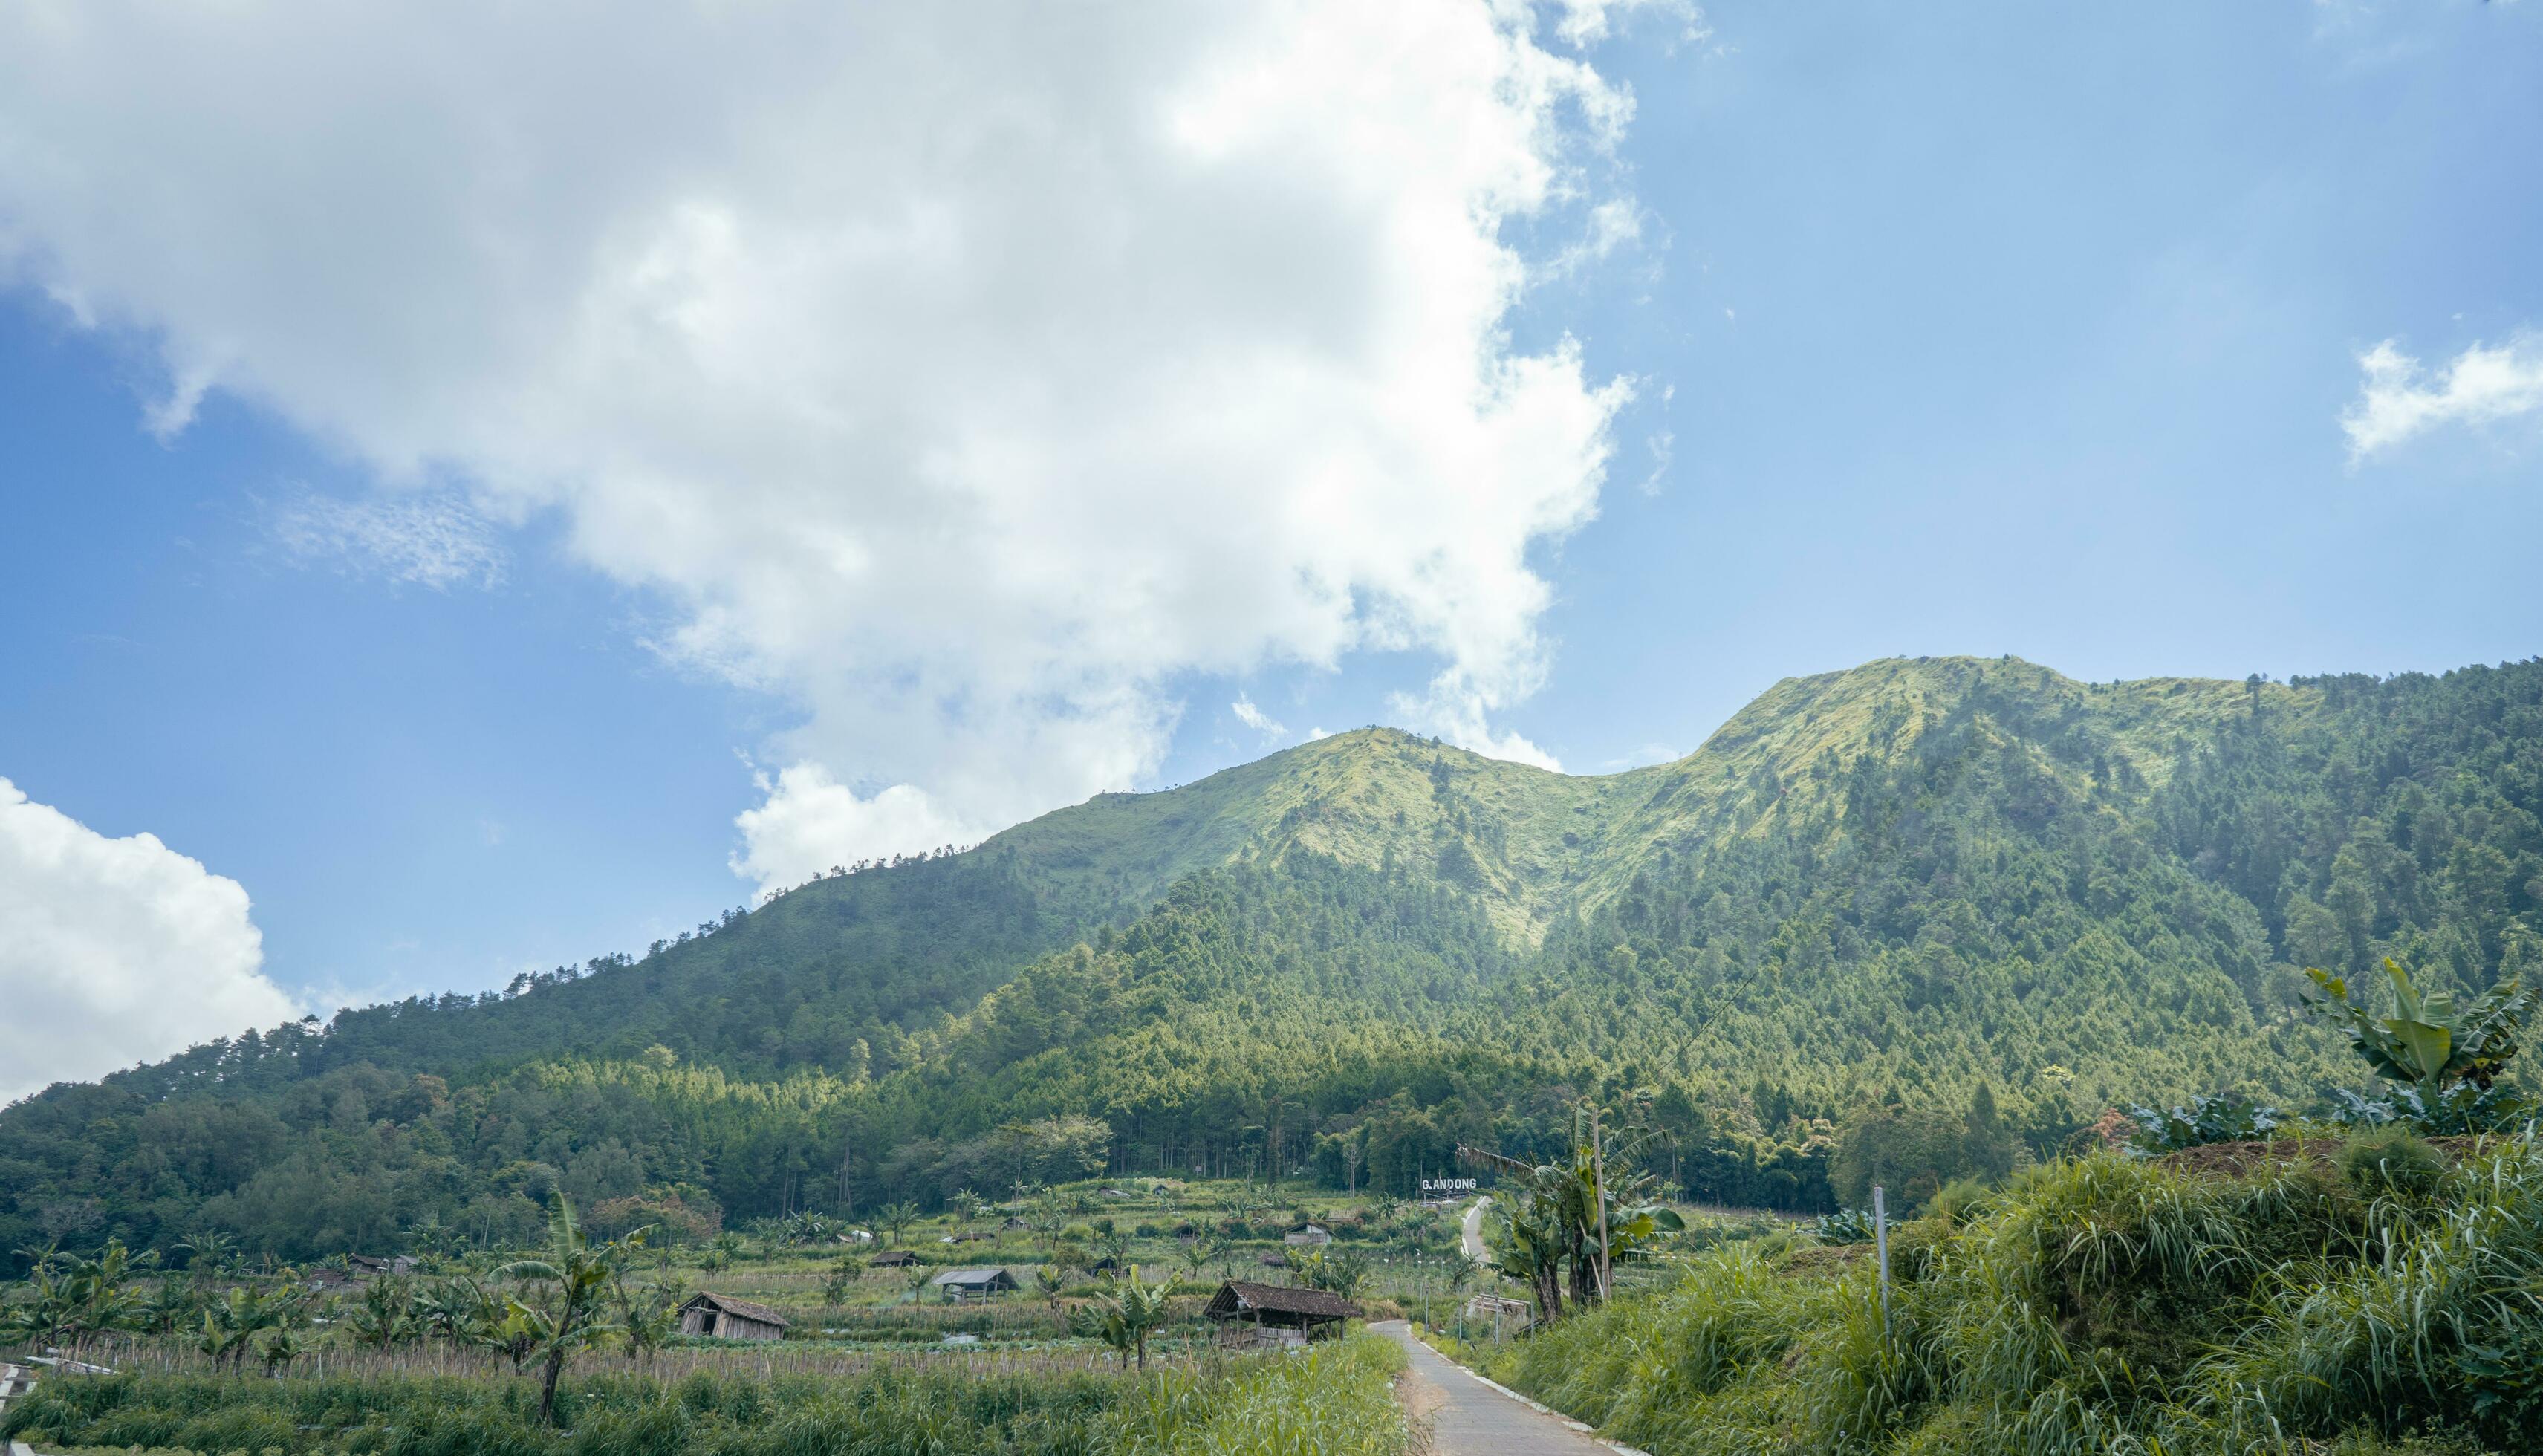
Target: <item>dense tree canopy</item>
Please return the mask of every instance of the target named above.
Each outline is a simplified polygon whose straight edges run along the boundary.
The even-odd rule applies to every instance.
[[[1824,1208],[1880,1168],[1937,1184],[2052,1151],[2111,1104],[2236,1088],[2301,1106],[2362,1076],[2338,1038],[2298,1012],[2306,965],[2353,974],[2396,956],[2436,992],[2543,976],[2543,662],[2387,679],[2077,684],[2024,662],[1894,661],[1778,686],[1688,760],[1603,779],[1565,779],[1382,729],[1339,736],[1168,794],[1104,797],[961,852],[843,871],[672,942],[521,982],[504,995],[419,998],[214,1043],[94,1085],[58,1087],[0,1113],[0,1248],[121,1239],[165,1251],[201,1226],[285,1257],[392,1247],[432,1226],[497,1243],[534,1236],[551,1193],[676,1234],[733,1220],[1145,1170],[1308,1178],[1408,1192],[1469,1144],[1537,1159],[1562,1144],[1573,1097],[1594,1091],[1647,1122],[1652,1171],[1703,1199]]]

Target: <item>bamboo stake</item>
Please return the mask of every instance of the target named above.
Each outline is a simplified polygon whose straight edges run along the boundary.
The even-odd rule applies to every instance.
[[[1886,1200],[1884,1187],[1877,1185],[1873,1188],[1873,1206],[1879,1273],[1879,1293],[1885,1341],[1889,1332],[1890,1272],[1887,1235]]]
[[[1603,1170],[1603,1148],[1599,1125],[1598,1108],[1593,1101],[1590,1110],[1590,1125],[1593,1159],[1593,1176],[1596,1182],[1599,1244],[1598,1294],[1602,1301],[1610,1295],[1611,1262]]]

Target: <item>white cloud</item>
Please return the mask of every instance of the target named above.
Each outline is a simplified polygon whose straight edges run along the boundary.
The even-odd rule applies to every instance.
[[[1178,712],[1175,676],[1410,649],[1441,663],[1419,725],[1495,751],[1537,752],[1489,722],[1542,681],[1547,588],[1526,554],[1593,518],[1627,383],[1594,378],[1570,345],[1523,352],[1504,325],[1535,269],[1501,235],[1509,219],[1600,252],[1640,230],[1611,154],[1634,100],[1564,47],[1607,36],[1616,5],[1506,0],[1275,1],[1149,8],[1028,4],[541,6],[459,0],[336,7],[90,0],[0,8],[0,268],[158,354],[168,382],[148,422],[177,431],[208,389],[258,403],[375,471],[386,515],[319,514],[309,538],[390,575],[441,585],[488,578],[500,564],[395,492],[458,488],[479,522],[553,512],[574,558],[667,604],[660,651],[801,703],[735,866],[765,882],[999,824],[1153,774]]]
[[[1231,706],[1231,711],[1241,723],[1261,733],[1269,740],[1276,740],[1288,735],[1285,727],[1273,720],[1251,701],[1250,695],[1242,692]]]
[[[2401,351],[2389,339],[2357,356],[2363,377],[2359,396],[2341,417],[2352,463],[2380,453],[2432,428],[2450,424],[2487,424],[2543,410],[2543,336],[2524,332],[2501,347],[2473,345],[2445,365],[2432,380],[2425,374],[2420,360]]]
[[[275,539],[295,557],[438,588],[460,585],[492,586],[501,581],[506,558],[492,522],[465,500],[442,494],[403,494],[366,500],[347,500],[310,494],[276,509],[270,526]]]
[[[738,816],[747,850],[732,858],[733,873],[770,888],[798,882],[827,868],[842,868],[875,855],[877,845],[906,850],[971,845],[985,836],[989,829],[963,820],[915,786],[895,785],[863,797],[838,782],[819,764],[802,763],[784,768],[773,783],[764,774],[757,779],[764,803]]]
[[[208,1039],[291,1021],[301,1011],[262,973],[262,944],[244,888],[145,833],[114,840],[99,834],[0,779],[0,1102],[15,1100],[59,1080],[85,1080]]]

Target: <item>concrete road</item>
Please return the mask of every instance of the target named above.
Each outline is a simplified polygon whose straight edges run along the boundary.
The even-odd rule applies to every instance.
[[[1430,1456],[1613,1456],[1633,1449],[1598,1439],[1583,1424],[1545,1411],[1457,1365],[1413,1337],[1405,1321],[1373,1323],[1370,1329],[1399,1342],[1411,1363],[1398,1388],[1408,1412],[1430,1425]]]
[[[1461,1241],[1464,1252],[1479,1263],[1488,1262],[1491,1255],[1480,1231],[1486,1205],[1491,1201],[1489,1193],[1478,1197],[1464,1213],[1461,1228]]]

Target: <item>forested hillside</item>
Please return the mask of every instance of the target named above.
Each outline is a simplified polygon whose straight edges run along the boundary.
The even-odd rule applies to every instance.
[[[969,851],[835,873],[683,938],[481,996],[410,1001],[214,1044],[94,1086],[58,1087],[0,1113],[0,1248],[104,1237],[164,1246],[206,1224],[287,1257],[393,1246],[435,1222],[473,1238],[519,1237],[553,1187],[610,1218],[694,1226],[1118,1170],[1265,1171],[1406,1189],[1464,1141],[1525,1151],[1561,1133],[1567,1093],[1589,1086],[1646,1094],[1656,1166],[1696,1195],[1812,1209],[1853,1192],[1875,1158],[1906,1188],[2054,1150],[2111,1104],[2238,1087],[2300,1105],[2360,1076],[2351,1056],[2293,1010],[2302,964],[2356,970],[2389,954],[2459,989],[2543,969],[2543,661],[2387,679],[2080,684],[2020,660],[1912,659],[1779,683],[1682,761],[1592,779],[1500,763],[1386,728],[1333,736],[1167,793],[1107,796],[1012,829]]]

